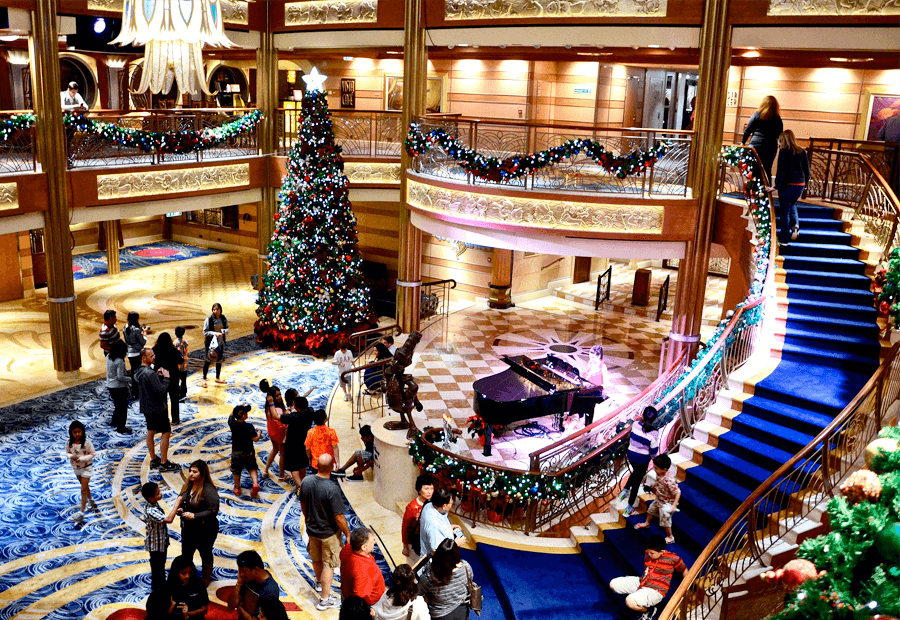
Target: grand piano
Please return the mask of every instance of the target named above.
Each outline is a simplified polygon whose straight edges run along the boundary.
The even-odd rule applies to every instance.
[[[511,423],[556,414],[558,427],[561,431],[562,414],[570,409],[573,396],[580,394],[600,393],[603,388],[581,378],[578,369],[553,355],[549,355],[545,358],[533,360],[524,355],[501,358],[510,368],[494,375],[477,380],[473,385],[475,394],[473,408],[485,421],[483,456],[491,456],[493,425],[507,425]]]

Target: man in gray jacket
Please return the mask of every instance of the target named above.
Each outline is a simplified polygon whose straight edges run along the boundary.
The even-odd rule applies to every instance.
[[[168,370],[161,368],[154,371],[152,365],[156,356],[151,348],[142,348],[141,353],[141,367],[135,371],[134,378],[140,389],[140,411],[145,417],[147,428],[147,443],[151,469],[158,469],[162,472],[171,472],[180,471],[180,467],[168,461],[167,457],[171,428],[166,405],[166,397],[170,379]],[[160,435],[160,457],[156,457],[155,444],[155,435],[158,431]]]

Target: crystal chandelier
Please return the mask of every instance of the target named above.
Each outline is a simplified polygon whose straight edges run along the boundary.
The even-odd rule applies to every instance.
[[[212,95],[207,86],[202,57],[203,45],[218,47],[236,47],[225,35],[223,16],[219,0],[124,0],[121,34],[111,43],[122,45],[145,45],[145,56],[141,83],[136,92],[168,93],[175,80],[180,93],[196,94],[198,89],[208,95]]]

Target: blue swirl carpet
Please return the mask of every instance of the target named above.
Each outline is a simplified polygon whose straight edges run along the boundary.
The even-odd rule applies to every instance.
[[[221,250],[196,246],[175,241],[161,241],[128,247],[119,249],[120,271],[126,271],[151,266],[221,253]],[[107,274],[109,269],[105,250],[73,256],[73,277],[77,280]]]
[[[149,566],[143,544],[141,483],[151,480],[161,484],[164,504],[173,501],[183,481],[181,473],[160,474],[149,469],[141,416],[136,402],[129,403],[128,424],[136,432],[128,437],[114,433],[109,425],[112,409],[104,381],[95,381],[0,409],[0,620],[16,616],[60,619],[102,617],[123,606],[142,607],[149,590]],[[301,532],[302,515],[292,487],[267,478],[259,498],[234,497],[229,467],[230,437],[225,420],[233,405],[244,402],[256,405],[249,418],[265,436],[256,445],[259,462],[264,464],[269,446],[257,383],[261,377],[273,378],[283,389],[292,386],[302,391],[318,386],[309,399],[314,407],[325,407],[337,377],[337,367],[308,356],[257,350],[252,337],[230,342],[225,364],[227,388],[198,392],[189,379],[189,400],[181,405],[181,422],[173,432],[170,459],[184,465],[199,457],[208,461],[220,494],[220,531],[215,550],[214,590],[236,580],[235,557],[242,549],[259,549],[286,592],[315,583]],[[76,418],[84,422],[97,451],[91,487],[100,514],[88,513],[83,526],[71,521],[80,499],[78,484],[65,455],[68,424]],[[351,528],[362,524],[349,504],[346,515]],[[180,542],[178,519],[169,532],[174,546]],[[385,574],[388,568],[378,549],[375,556]],[[249,480],[245,472],[244,488],[249,491]]]

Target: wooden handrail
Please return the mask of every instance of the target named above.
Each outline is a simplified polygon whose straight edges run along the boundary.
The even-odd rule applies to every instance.
[[[451,289],[455,289],[457,285],[456,279],[445,279],[443,280],[438,280],[426,282],[423,281],[421,285],[422,287],[429,286],[434,286],[446,284],[452,284]]]
[[[395,323],[388,326],[380,327],[375,328],[354,333],[350,335],[350,338],[356,338],[377,333],[383,333],[394,332],[389,335],[397,334],[401,334],[402,330],[399,325]]]
[[[387,358],[380,360],[376,360],[367,364],[358,367],[354,367],[341,373],[341,380],[346,379],[351,374],[380,366],[384,366],[388,364],[392,361],[392,358]]]
[[[791,471],[798,462],[820,450],[828,450],[828,437],[850,417],[869,394],[874,386],[890,368],[900,348],[900,343],[895,343],[887,357],[861,390],[832,422],[801,450],[767,478],[732,514],[701,553],[688,572],[660,616],[660,620],[666,620],[674,617],[674,613],[687,591],[696,580],[700,571],[718,546],[729,533],[734,526],[745,514],[752,513],[752,508],[759,498],[782,481],[786,474]],[[748,536],[752,537],[752,530],[748,530]],[[827,485],[828,478],[824,478],[823,483]],[[823,458],[824,465],[828,458]]]

